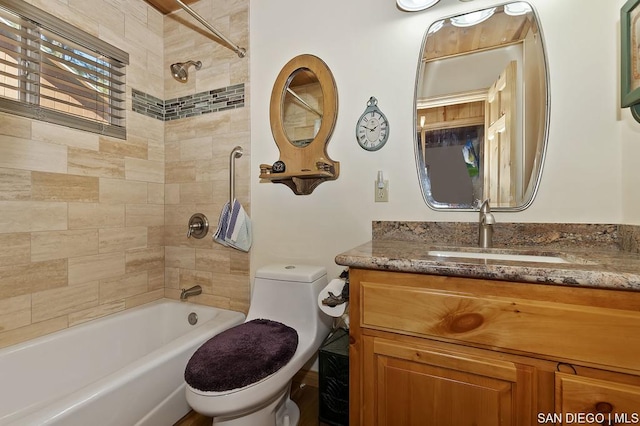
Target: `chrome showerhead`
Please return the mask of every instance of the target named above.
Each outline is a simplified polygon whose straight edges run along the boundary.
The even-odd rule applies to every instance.
[[[188,79],[188,68],[190,65],[194,65],[196,70],[200,70],[202,65],[201,61],[190,61],[185,62],[181,63],[175,63],[170,66],[170,69],[173,77],[177,80],[185,83]]]

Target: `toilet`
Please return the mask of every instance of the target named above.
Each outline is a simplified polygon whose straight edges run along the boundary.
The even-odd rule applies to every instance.
[[[297,426],[300,416],[299,409],[290,398],[290,384],[293,377],[317,351],[322,342],[328,334],[332,319],[321,311],[317,302],[318,294],[328,283],[325,267],[277,264],[264,267],[257,270],[248,314],[245,322],[214,337],[200,347],[188,363],[185,373],[187,402],[196,412],[213,418],[213,426]],[[283,345],[273,349],[275,361],[284,365],[262,360],[263,356],[253,357],[246,354],[256,347],[262,348],[261,344],[272,346]],[[247,383],[247,371],[262,367],[264,361],[264,369],[254,383]],[[214,358],[226,350],[231,355],[218,363]],[[245,358],[249,359],[245,367],[232,365],[243,362]],[[280,354],[290,358],[284,361]],[[253,339],[259,342],[254,345]]]

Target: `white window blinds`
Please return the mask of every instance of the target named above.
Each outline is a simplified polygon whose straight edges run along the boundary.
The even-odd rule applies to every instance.
[[[1,0],[0,5],[0,111],[14,114],[120,138],[126,138],[125,117],[126,108],[125,67],[129,61],[128,54],[93,36],[71,26],[67,23],[20,0]]]

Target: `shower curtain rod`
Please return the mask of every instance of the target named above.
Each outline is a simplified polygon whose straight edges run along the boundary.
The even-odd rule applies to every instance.
[[[241,58],[245,57],[246,49],[238,46],[222,34],[197,13],[186,4],[179,0],[175,0],[183,9],[210,31],[225,42],[229,46],[225,46],[232,50]]]

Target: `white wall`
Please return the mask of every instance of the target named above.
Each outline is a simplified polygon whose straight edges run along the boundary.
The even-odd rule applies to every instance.
[[[252,1],[250,6],[252,175],[251,180],[251,199],[254,235],[251,271],[270,262],[307,262],[325,265],[334,276],[342,269],[334,263],[335,254],[371,240],[371,220],[444,221],[476,221],[477,214],[469,212],[436,212],[428,208],[422,199],[414,163],[413,132],[413,101],[415,76],[423,33],[432,22],[440,18],[498,4],[493,1],[478,0],[464,3],[454,0],[444,0],[428,11],[411,14],[397,10],[394,0],[329,0],[318,2],[303,0]],[[633,161],[640,158],[639,124],[634,123],[627,112],[619,110],[619,8],[625,1],[619,0],[612,5],[608,0],[529,0],[537,10],[546,41],[551,80],[551,112],[550,137],[540,190],[532,206],[520,213],[496,213],[497,220],[507,222],[568,222],[603,223],[640,222],[640,196],[628,196],[640,176],[640,171]],[[338,121],[328,149],[331,158],[341,163],[340,179],[322,184],[309,196],[296,196],[284,185],[258,182],[259,163],[272,163],[278,159],[278,151],[271,135],[268,112],[271,89],[278,72],[289,59],[303,53],[318,55],[331,68],[337,84],[339,99]],[[375,96],[391,123],[390,139],[382,150],[372,153],[363,151],[356,142],[354,127],[370,96]],[[373,183],[377,170],[383,170],[390,183],[389,203],[373,203]]]

